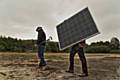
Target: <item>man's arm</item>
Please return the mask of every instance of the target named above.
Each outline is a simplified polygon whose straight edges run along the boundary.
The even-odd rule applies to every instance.
[[[39,37],[39,41],[38,39],[39,43],[39,44],[44,45],[45,45],[46,41],[46,35],[44,31],[42,32],[41,33]]]
[[[85,47],[86,45],[86,41],[84,40],[85,41],[81,41],[79,44],[80,47]]]

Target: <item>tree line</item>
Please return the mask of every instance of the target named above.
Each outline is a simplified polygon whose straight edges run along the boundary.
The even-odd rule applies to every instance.
[[[0,51],[3,52],[37,52],[37,46],[34,44],[36,44],[36,40],[30,39],[32,40],[23,40],[15,38],[7,37],[0,36]],[[94,42],[89,45],[87,43],[85,47],[85,52],[90,53],[103,53],[116,52],[120,53],[120,48],[119,39],[118,39],[114,37],[113,37],[110,42],[108,41],[102,42],[104,41]],[[45,51],[48,52],[56,52],[54,53],[61,52],[69,52],[69,48],[62,51],[59,50],[59,47],[58,42],[49,41],[46,43],[46,47]]]

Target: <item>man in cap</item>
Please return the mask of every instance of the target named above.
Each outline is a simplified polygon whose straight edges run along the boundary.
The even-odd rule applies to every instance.
[[[45,66],[46,64],[46,62],[44,58],[44,54],[46,41],[46,35],[42,28],[43,27],[37,27],[36,31],[38,32],[37,44],[38,46],[38,56],[40,60],[39,67]]]
[[[81,61],[82,65],[82,72],[84,72],[80,75],[78,76],[83,77],[88,76],[87,64],[86,59],[85,57],[83,48],[85,44],[85,40],[83,41],[82,41],[79,43],[72,46],[70,52],[70,60],[69,58],[70,62],[69,70],[65,71],[69,73],[74,73],[74,57],[77,52],[78,54],[78,55]]]

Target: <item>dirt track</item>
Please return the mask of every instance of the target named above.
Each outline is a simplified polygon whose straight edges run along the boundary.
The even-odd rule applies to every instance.
[[[62,54],[60,58],[60,56],[58,53],[58,55],[49,54],[49,57],[47,54],[47,63],[48,65],[43,69],[38,69],[37,66],[38,63],[35,55],[30,56],[30,55],[26,57],[26,56],[22,54],[22,57],[20,54],[18,57],[18,52],[17,54],[16,52],[17,56],[12,55],[12,54],[8,56],[8,54],[0,54],[1,58],[0,56],[0,80],[120,80],[120,55],[114,55],[108,54],[110,55],[100,54],[92,54],[86,55],[87,57],[89,73],[89,76],[87,77],[79,77],[77,74],[81,73],[81,64],[79,62],[76,55],[75,66],[75,74],[70,74],[65,72],[65,71],[68,67],[68,55],[66,55]],[[56,60],[56,58],[54,58],[55,56],[59,56]],[[54,57],[52,57],[53,55]],[[14,60],[13,58],[14,56]],[[19,59],[17,58],[19,57]]]

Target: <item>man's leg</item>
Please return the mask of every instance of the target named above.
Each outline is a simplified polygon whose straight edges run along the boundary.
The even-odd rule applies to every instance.
[[[40,58],[40,62],[39,66],[45,66],[46,64],[46,63],[44,59],[44,52],[45,46],[39,45],[38,48],[38,57]]]
[[[86,77],[87,75],[88,77],[88,72],[86,59],[84,53],[84,51],[82,47],[80,47],[78,51],[78,55],[79,55],[82,65],[82,70]]]
[[[76,53],[76,51],[72,48],[71,47],[69,59],[70,63],[68,72],[69,72],[73,73],[74,71],[74,57]]]

